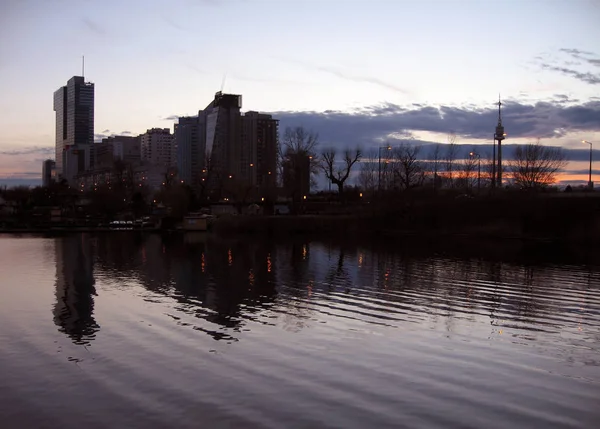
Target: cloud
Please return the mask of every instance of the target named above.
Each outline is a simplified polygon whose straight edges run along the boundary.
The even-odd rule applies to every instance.
[[[122,131],[121,130],[120,135],[131,135],[134,134],[130,131]]]
[[[562,48],[558,51],[568,54],[576,59],[581,60],[589,64],[600,67],[600,56],[594,53],[589,51],[585,51],[572,48]]]
[[[571,48],[561,48],[557,51],[561,54],[566,54],[569,59],[562,58],[558,59],[548,54],[540,55],[534,57],[534,62],[544,70],[554,71],[592,85],[596,85],[600,84],[600,73],[590,71],[589,67],[587,70],[580,70],[572,67],[577,66],[586,66],[600,67],[600,56],[592,52]]]
[[[41,174],[39,178],[30,178],[8,177],[0,177],[0,185],[9,187],[8,188],[20,186],[41,186]]]
[[[186,115],[172,115],[162,118],[162,120],[167,121],[175,121],[179,119],[181,117]]]
[[[8,150],[4,150],[0,151],[0,155],[10,156],[29,155],[35,154],[42,155],[55,155],[55,148],[52,146],[48,147],[32,146],[30,147],[26,147],[19,149]]]
[[[497,121],[497,110],[492,108],[449,106],[434,106],[420,105],[402,106],[390,103],[364,107],[351,112],[332,111],[322,112],[305,111],[297,112],[272,112],[273,116],[280,120],[281,130],[288,126],[303,126],[319,133],[322,144],[328,145],[333,144],[346,147],[373,145],[403,133],[429,132],[446,134],[453,131],[461,138],[478,139],[491,142]],[[593,101],[576,105],[567,105],[551,102],[538,102],[534,104],[527,104],[516,101],[505,102],[503,113],[503,122],[509,138],[551,138],[565,136],[568,132],[581,131],[600,131],[600,101]]]
[[[387,89],[401,93],[405,95],[409,93],[407,90],[386,82],[374,77],[368,76],[354,75],[340,70],[332,67],[319,66],[315,68],[318,69],[317,70],[331,74],[343,79],[355,82],[362,83],[368,83],[380,86]]]
[[[106,31],[98,24],[94,21],[89,18],[85,17],[82,20],[85,26],[91,31],[99,35],[104,36],[106,35]]]
[[[589,169],[572,169],[570,170],[563,170],[563,173],[570,175],[588,175],[589,173]],[[596,176],[600,174],[600,170],[592,169],[592,176]]]
[[[571,69],[565,67],[553,66],[549,64],[541,64],[541,67],[546,70],[555,71],[574,78],[589,84],[595,85],[600,84],[600,75],[587,72],[581,72]]]
[[[316,70],[333,75],[342,79],[360,83],[367,83],[377,85],[384,88],[407,95],[411,92],[406,89],[382,80],[378,78],[371,76],[358,75],[330,66],[318,66],[302,61],[276,57],[277,60],[294,64],[299,65],[305,68]]]

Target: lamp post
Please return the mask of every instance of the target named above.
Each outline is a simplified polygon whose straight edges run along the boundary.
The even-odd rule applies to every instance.
[[[378,193],[382,192],[381,191],[381,149],[385,149],[389,151],[391,150],[391,146],[389,145],[385,147],[379,147],[378,150]]]
[[[583,140],[582,143],[588,144],[590,145],[589,162],[589,175],[588,186],[590,190],[593,189],[592,176],[592,153],[593,143],[589,141]]]
[[[472,157],[477,157],[478,163],[478,183],[477,181],[478,187],[478,193],[480,192],[481,178],[481,159],[479,154],[474,152],[470,152],[469,155]]]

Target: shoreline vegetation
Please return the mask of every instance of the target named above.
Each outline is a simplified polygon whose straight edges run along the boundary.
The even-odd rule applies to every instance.
[[[271,238],[296,236],[339,239],[380,239],[398,241],[405,240],[449,241],[460,240],[513,240],[542,243],[550,242],[595,245],[600,241],[600,196],[593,193],[578,194],[513,192],[499,195],[473,197],[465,195],[461,199],[453,195],[432,197],[417,195],[399,200],[340,206],[334,212],[318,209],[304,210],[304,214],[282,215],[231,215],[221,216],[214,220],[210,233],[225,237],[260,237]],[[121,230],[106,227],[84,226],[32,226],[17,228],[4,228],[0,226],[0,233],[13,233],[117,232]],[[133,231],[175,233],[174,222],[164,222],[161,228],[137,228]]]

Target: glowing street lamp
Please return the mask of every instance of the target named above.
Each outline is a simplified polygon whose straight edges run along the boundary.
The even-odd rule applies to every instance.
[[[478,161],[478,190],[479,192],[481,188],[480,184],[481,186],[481,159],[479,154],[475,152],[471,152],[469,153],[470,157],[476,157]]]
[[[582,139],[582,143],[591,145],[590,146],[589,163],[589,174],[588,187],[593,190],[592,175],[592,153],[593,143],[589,141],[583,140]]]
[[[378,150],[378,190],[380,193],[381,187],[381,149],[385,149],[389,151],[392,149],[390,145],[389,145],[385,147],[379,147]]]

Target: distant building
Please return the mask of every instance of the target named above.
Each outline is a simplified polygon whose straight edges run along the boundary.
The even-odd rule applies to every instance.
[[[141,138],[138,136],[115,136],[102,140],[113,145],[113,153],[114,159],[119,159],[125,162],[132,163],[139,163],[141,160]]]
[[[167,169],[176,165],[177,153],[173,135],[171,134],[170,129],[152,128],[140,136],[141,161],[145,163],[149,163],[156,166],[161,166]]]
[[[256,198],[271,196],[275,192],[276,182],[278,135],[278,120],[273,119],[271,115],[250,111],[242,115],[242,131],[240,169],[242,180],[253,188]]]
[[[310,193],[310,179],[311,173],[310,166],[311,160],[309,155],[305,153],[291,154],[283,161],[283,184],[285,195],[298,201]]]
[[[85,145],[92,145],[94,136],[94,84],[89,82],[85,82],[84,77],[80,76],[75,76],[68,80],[67,85],[60,88],[54,92],[54,110],[56,113],[56,133],[55,152],[56,172],[59,177],[64,175],[64,160],[63,152],[69,147]]]
[[[175,142],[177,149],[177,168],[179,179],[189,184],[198,185],[202,175],[202,171],[205,167],[206,137],[206,116],[203,111],[200,111],[198,116],[188,117],[180,117],[174,127]]]
[[[49,159],[42,162],[42,186],[46,187],[50,186],[55,179],[55,168],[56,164],[54,160]]]
[[[62,173],[60,177],[64,179],[72,186],[75,184],[77,176],[90,170],[90,161],[91,145],[87,144],[77,145],[65,146],[62,152],[62,162],[63,166]]]
[[[104,139],[99,143],[95,143],[92,147],[91,164],[91,169],[112,168],[116,160],[121,160],[127,163],[140,164],[141,158],[140,137],[126,136],[112,136]]]

